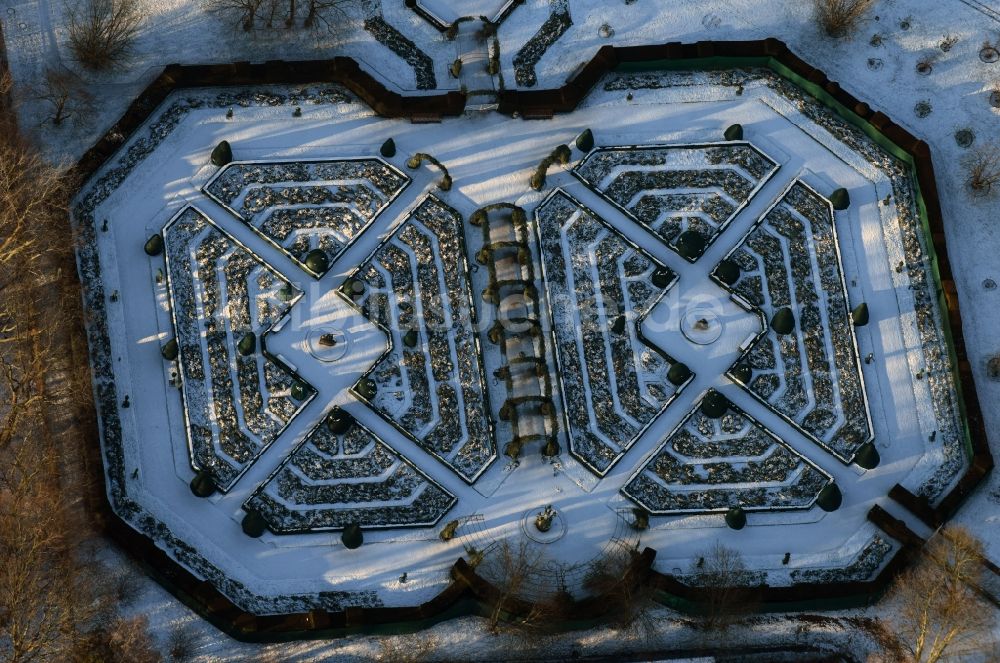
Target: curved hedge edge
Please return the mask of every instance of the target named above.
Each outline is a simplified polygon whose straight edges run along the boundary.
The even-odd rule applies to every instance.
[[[322,82],[339,83],[349,90],[381,116],[392,118],[423,118],[462,115],[467,100],[464,93],[453,91],[441,94],[404,96],[387,88],[371,74],[363,70],[354,58],[339,56],[328,60],[300,61],[274,60],[258,64],[243,62],[209,65],[167,65],[156,79],[150,83],[130,105],[122,117],[74,165],[71,172],[81,184],[91,177],[131,136],[169,95],[177,89],[204,87],[234,87],[256,85],[292,85]]]

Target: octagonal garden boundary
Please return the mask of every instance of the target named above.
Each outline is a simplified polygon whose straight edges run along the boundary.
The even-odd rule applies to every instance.
[[[891,153],[914,167],[918,186],[922,228],[934,247],[931,263],[941,286],[941,309],[948,312],[953,356],[964,401],[967,449],[972,461],[958,483],[934,505],[902,488],[894,497],[907,501],[914,512],[936,522],[947,518],[993,467],[963,337],[955,286],[947,256],[942,218],[928,146],[798,58],[780,40],[770,39],[760,41],[679,43],[627,48],[605,47],[561,89],[532,92],[509,90],[501,94],[501,110],[529,116],[573,109],[603,75],[615,68],[710,69],[731,66],[764,66],[780,74],[857,126]],[[104,456],[106,493],[88,496],[92,507],[102,515],[107,532],[135,556],[164,586],[218,627],[239,639],[260,641],[343,635],[349,632],[421,628],[450,617],[478,611],[480,591],[464,580],[456,580],[437,596],[418,606],[393,608],[377,607],[256,615],[239,608],[219,590],[240,591],[204,560],[202,577],[195,576],[151,540],[159,526],[124,491],[127,471],[121,451],[122,434],[116,386],[101,369],[113,361],[107,330],[98,325],[85,325],[81,318],[78,329],[87,334],[94,373],[97,420],[85,403],[80,406],[79,421],[91,421],[91,471],[99,471],[98,452]],[[72,173],[82,182],[106,162],[170,92],[183,87],[275,83],[301,84],[310,81],[339,80],[383,115],[395,117],[458,115],[465,106],[461,93],[408,98],[389,92],[348,58],[320,62],[273,62],[261,65],[244,63],[188,67],[171,64],[137,99],[122,118],[75,166]],[[903,524],[875,505],[867,518],[902,547],[874,578],[859,582],[834,581],[760,588],[764,610],[855,605],[872,602],[924,542]],[[697,600],[699,591],[671,576],[653,572],[647,578],[662,592],[662,601],[682,608]],[[81,272],[99,272],[101,267],[96,247],[96,227],[92,216],[80,223],[78,261]],[[91,313],[103,315],[107,298],[99,279],[82,284],[83,296]],[[128,524],[120,513],[147,518],[141,531]],[[458,560],[454,574],[462,578],[464,561]]]

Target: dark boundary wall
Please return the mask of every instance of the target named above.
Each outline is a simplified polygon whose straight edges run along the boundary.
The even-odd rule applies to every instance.
[[[819,71],[802,61],[778,40],[678,43],[636,47],[604,47],[561,88],[554,90],[500,92],[500,111],[530,117],[550,117],[556,112],[571,112],[604,75],[617,68],[707,69],[766,65],[791,80],[846,119],[862,126],[876,139],[880,138],[912,162],[934,251],[949,323],[968,429],[971,460],[969,469],[936,507],[898,485],[889,494],[927,523],[944,522],[993,466],[963,336],[957,296],[946,249],[944,231],[929,147],[884,116],[853,97]],[[210,583],[200,580],[113,513],[105,495],[93,502],[106,531],[175,596],[221,630],[239,640],[258,642],[337,637],[352,633],[409,633],[457,616],[481,613],[498,592],[461,557],[451,568],[452,583],[433,599],[417,606],[360,608],[258,616],[239,609]],[[338,82],[352,91],[381,115],[419,121],[462,114],[466,97],[460,93],[407,97],[388,90],[349,58],[337,58],[325,61],[246,63],[189,66],[169,65],[131,105],[124,115],[77,163],[72,171],[80,184],[96,172],[173,90],[191,87]],[[834,609],[877,601],[895,575],[911,561],[924,541],[876,504],[867,518],[902,547],[874,579],[864,581],[797,584],[785,587],[760,586],[758,597],[764,610]],[[647,548],[637,555],[624,577],[627,584],[651,584],[663,604],[695,612],[702,592],[652,568],[657,551]],[[592,596],[575,603],[565,627],[584,628],[598,622],[613,602]],[[531,608],[524,601],[510,605],[515,614]],[[96,421],[88,436],[98,448]]]

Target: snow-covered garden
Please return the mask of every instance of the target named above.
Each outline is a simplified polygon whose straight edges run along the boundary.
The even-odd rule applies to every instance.
[[[121,69],[88,74],[72,61],[68,9],[37,0],[7,0],[1,19],[21,117],[51,155],[76,159],[103,133],[76,171],[85,173],[71,206],[107,494],[115,514],[194,581],[179,591],[221,616],[224,603],[247,618],[234,632],[267,631],[251,616],[288,616],[290,633],[335,632],[401,614],[410,625],[448,612],[460,590],[483,601],[481,582],[504,583],[491,565],[515,547],[536,562],[518,595],[528,601],[595,596],[595,569],[622,554],[659,593],[706,586],[705,561],[719,550],[736,551],[743,585],[775,590],[776,602],[849,595],[856,605],[868,600],[978,483],[997,410],[968,400],[1000,392],[983,376],[1000,373],[1000,358],[988,364],[992,238],[969,226],[989,215],[964,175],[1000,106],[978,94],[998,59],[994,32],[1000,8],[962,1],[962,30],[943,8],[887,0],[868,13],[846,41],[817,36],[804,8],[678,3],[667,12],[654,0],[366,0],[292,5],[283,29],[271,25],[278,0],[227,9],[178,0],[155,8]],[[731,56],[708,40],[778,38],[840,83],[785,58]],[[999,492],[980,489],[958,521],[990,524]],[[159,67],[176,61],[232,64],[213,69]],[[998,538],[983,534],[995,562]]]

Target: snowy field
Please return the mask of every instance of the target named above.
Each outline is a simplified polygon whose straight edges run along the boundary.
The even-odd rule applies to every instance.
[[[896,482],[935,501],[962,470],[948,369],[926,354],[927,333],[918,315],[923,257],[906,253],[907,186],[867,148],[845,145],[764,76],[609,75],[574,113],[535,123],[480,112],[427,127],[379,118],[344,91],[273,89],[274,105],[216,90],[175,94],[161,109],[185,107],[153,150],[92,209],[119,401],[124,395],[122,472],[129,499],[198,550],[197,576],[234,579],[225,592],[244,606],[266,612],[304,605],[413,605],[434,596],[447,582],[446,568],[465,551],[520,532],[543,505],[555,504],[566,533],[545,551],[569,565],[583,565],[614,539],[657,549],[656,570],[684,576],[716,540],[739,550],[759,577],[776,586],[809,579],[870,578],[896,546],[864,519],[874,503],[923,530],[885,495]],[[499,27],[501,75],[509,86],[557,87],[602,45],[774,37],[932,146],[967,342],[988,431],[997,430],[1000,387],[986,377],[998,291],[986,287],[998,247],[990,225],[997,201],[967,196],[955,132],[971,128],[977,145],[997,137],[998,116],[986,99],[1000,69],[978,57],[985,42],[996,42],[1000,18],[984,3],[881,2],[851,41],[835,42],[819,35],[806,4],[672,2],[669,14],[651,0],[619,6],[593,0],[528,0]],[[208,449],[244,456],[227,492],[203,499],[192,496],[191,424],[173,364],[164,361],[159,348],[175,335],[167,266],[142,252],[143,244],[190,204],[242,249],[303,291],[279,321],[252,319],[277,363],[315,391],[298,400],[264,360],[256,367],[265,396],[273,387],[286,404],[280,435],[244,422],[254,443],[240,452],[223,449],[224,431],[213,431]],[[363,30],[248,41],[194,2],[155,3],[130,68],[83,81],[101,102],[62,128],[38,125],[46,106],[27,91],[48,63],[72,67],[58,2],[0,2],[11,68],[26,101],[20,113],[54,157],[74,159],[110,125],[163,64],[351,55],[392,88],[422,93],[421,74]],[[476,210],[503,201],[527,210],[535,242],[531,259],[546,299],[540,313],[557,340],[542,352],[561,372],[573,355],[582,366],[636,387],[641,403],[613,403],[613,435],[597,421],[573,423],[573,398],[596,401],[595,386],[565,379],[553,385],[561,454],[545,459],[538,443],[526,446],[517,465],[502,453],[512,428],[499,416],[505,385],[493,375],[503,358],[487,336],[493,313],[480,297],[486,270],[474,258],[484,239],[467,221]],[[381,249],[419,241],[448,239],[423,222],[418,211],[434,199],[463,221],[461,246],[409,264],[437,266],[443,293],[462,294],[441,309],[448,317],[463,307],[480,322],[470,339],[443,332],[454,370],[433,378],[479,403],[460,416],[465,436],[484,424],[492,441],[476,460],[461,448],[435,453],[411,427],[416,415],[379,387],[377,399],[359,397],[358,382],[405,344],[400,303],[388,295],[381,316],[336,291],[345,279],[377,264]],[[770,338],[771,270],[730,288],[711,275],[730,256],[752,277],[757,247],[784,241],[768,229],[775,210],[788,210],[835,240],[805,242],[818,281],[825,258],[840,263],[839,287],[827,289],[819,339],[797,336],[798,353],[808,346],[837,359],[828,390],[837,426],[811,427],[809,404],[792,403],[789,384],[742,386],[729,369],[772,343],[771,359],[786,361],[782,339]],[[261,231],[274,220],[239,210],[245,192],[225,201],[210,190],[218,171],[207,159],[218,140],[230,140],[238,163],[371,162],[391,136],[399,151],[384,164],[410,181],[388,189],[353,175],[314,178],[318,190],[358,186],[372,195],[347,202],[355,217],[286,241]],[[611,186],[636,167],[614,162],[603,173],[586,171],[590,157],[574,148],[569,164],[553,167],[540,194],[526,186],[534,166],[553,149],[591,127],[599,148],[713,145],[734,122],[745,126],[745,141],[778,166],[773,172],[740,166],[751,194],[719,184],[712,200],[686,200],[687,215],[663,215],[645,198],[690,195],[682,186],[655,184],[629,192]],[[586,264],[598,301],[666,267],[677,279],[624,307],[625,342],[602,327],[608,355],[601,370],[586,349],[558,343],[559,329],[588,324],[585,312],[609,329],[617,319],[608,310],[550,301],[560,279],[579,287],[577,270],[560,272],[537,242],[560,225],[605,238],[597,250],[558,240],[567,262]],[[395,524],[437,522],[437,528],[367,528],[361,550],[345,551],[325,503],[349,488],[308,474],[316,457],[343,464],[363,448],[394,494],[367,501],[373,512],[397,502],[423,504]],[[468,39],[447,40],[398,0],[373,0],[349,11],[357,23],[377,12],[427,53],[437,89],[456,89],[470,80],[451,78],[446,66],[468,48]],[[705,463],[727,459],[733,474],[709,503],[728,506],[735,495],[748,507],[748,526],[733,532],[716,509],[685,510],[683,495],[706,478]],[[995,562],[1000,555],[1000,538],[992,535],[1000,488],[992,477],[955,517],[982,536]],[[266,498],[275,514],[311,519],[313,531],[248,538],[240,529],[246,506]],[[336,406],[359,422],[355,453],[315,436]],[[882,462],[872,471],[848,463],[861,445],[831,437],[849,419],[874,440]],[[700,403],[711,388],[727,396],[730,422],[715,430],[696,425]],[[735,429],[748,445],[706,457],[676,455],[686,441],[724,439]],[[723,331],[704,346],[683,333],[691,308],[711,312]],[[695,263],[677,255],[678,234],[691,227],[708,229],[711,240]],[[451,191],[437,190],[438,171],[405,167],[409,154],[432,153],[455,178]],[[629,528],[642,477],[649,483],[642,504],[659,495],[649,531]],[[350,351],[333,361],[318,360],[317,334],[343,332]],[[833,319],[863,301],[872,309],[869,326],[835,331]],[[327,248],[334,265],[317,279],[304,268],[305,248]],[[823,486],[833,482],[844,494],[841,508],[828,513],[813,502]],[[559,35],[536,60],[524,49],[545,23]],[[840,186],[850,191],[851,208],[835,212],[822,201]],[[622,257],[620,278],[603,279],[601,250]],[[748,459],[762,452],[780,472],[755,477]],[[694,376],[677,388],[663,377],[680,360]],[[149,592],[167,622],[180,609],[158,592]],[[446,544],[437,537],[441,525],[458,519],[458,536]],[[231,275],[221,266],[214,279],[199,272],[198,280],[228,287]],[[567,217],[551,216],[555,190],[571,208]],[[749,490],[783,509],[755,511]],[[313,504],[295,504],[305,480]],[[807,190],[819,195],[819,209],[801,201]],[[455,3],[427,0],[437,14]],[[229,352],[237,385],[241,358]],[[918,75],[916,63],[927,59],[934,69]],[[431,348],[431,336],[421,333],[417,348]],[[470,347],[479,366],[461,364]],[[226,330],[232,348],[243,330]],[[459,249],[467,266],[449,264]],[[374,655],[363,643],[355,657]]]

